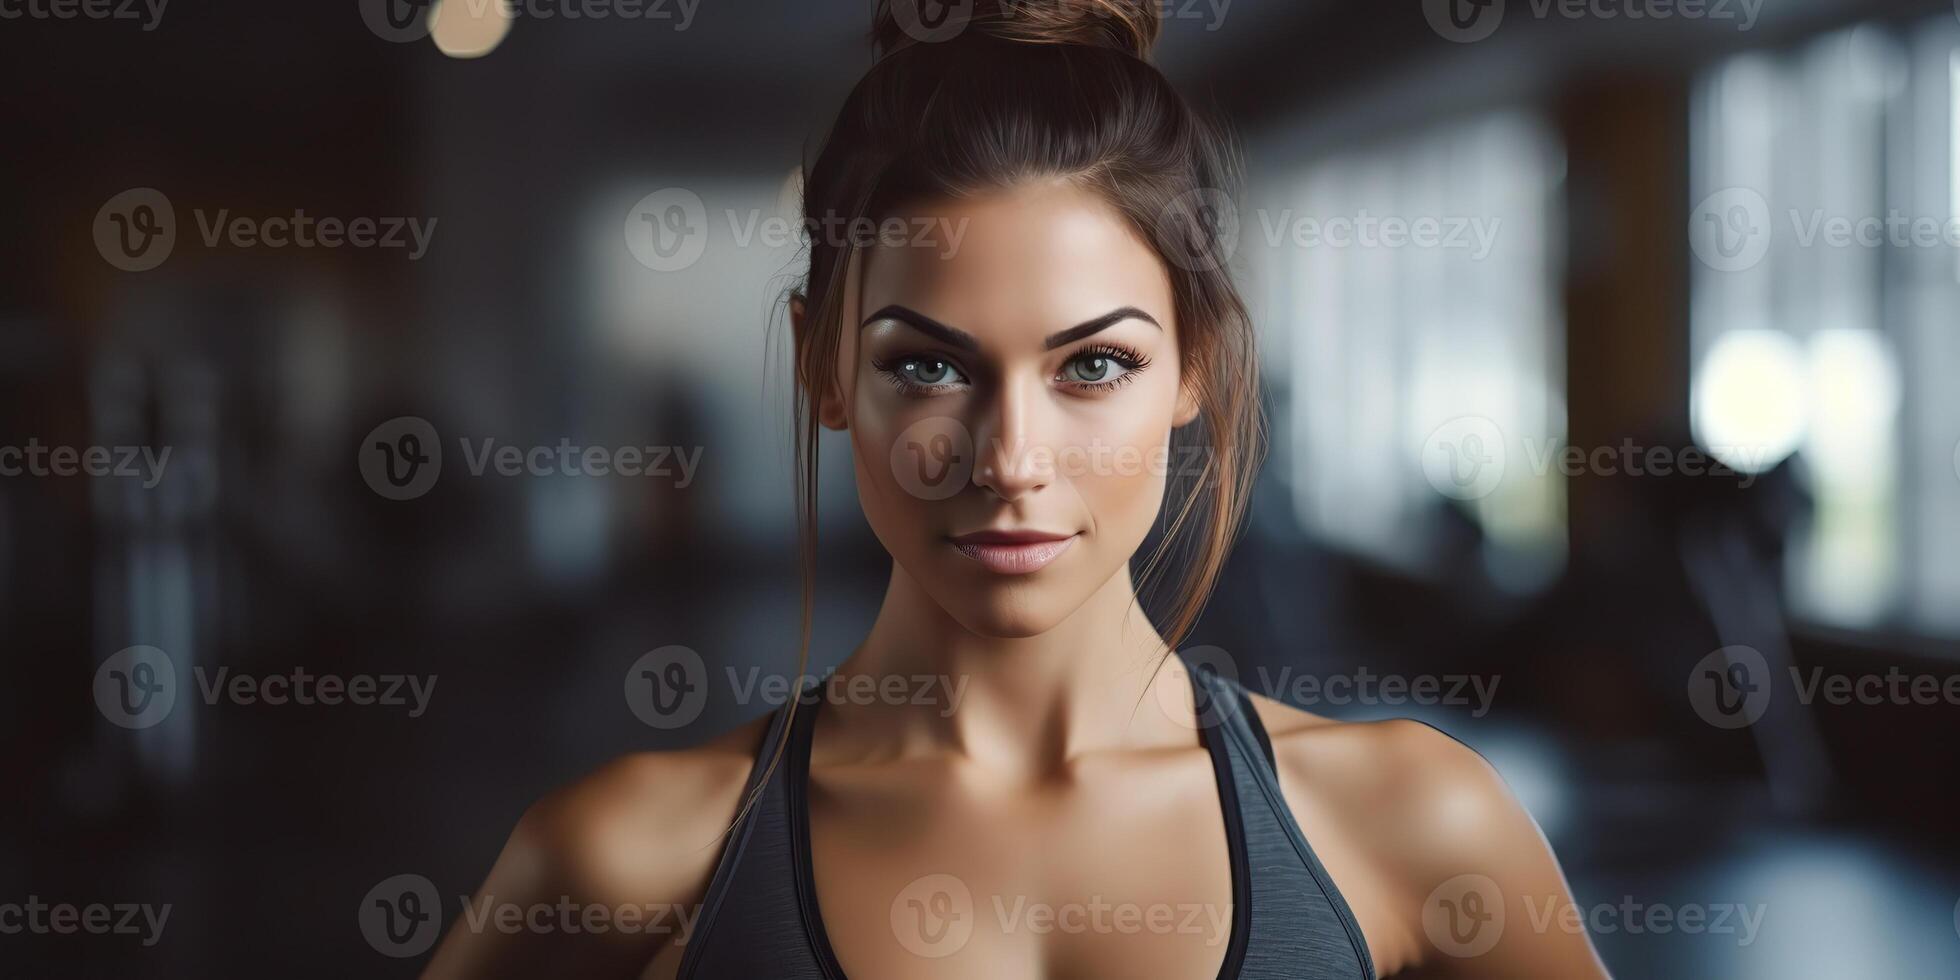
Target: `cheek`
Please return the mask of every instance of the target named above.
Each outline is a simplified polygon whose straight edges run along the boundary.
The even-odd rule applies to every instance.
[[[1140,540],[1160,508],[1171,458],[1168,449],[1174,406],[1175,383],[1158,386],[1165,390],[1151,391],[1141,381],[1085,412],[1063,452],[1061,465],[1067,479],[1083,499],[1103,533]]]
[[[850,429],[860,502],[875,534],[891,549],[914,537],[922,536],[929,526],[923,515],[938,501],[956,494],[970,477],[972,452],[960,437],[965,428],[935,401],[902,399],[876,378],[865,378],[854,393]]]

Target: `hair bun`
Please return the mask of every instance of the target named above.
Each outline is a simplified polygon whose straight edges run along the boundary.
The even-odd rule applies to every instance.
[[[887,55],[912,43],[941,43],[967,34],[981,34],[1024,43],[1077,45],[1113,49],[1147,61],[1161,31],[1160,0],[879,0],[871,34],[880,55]]]

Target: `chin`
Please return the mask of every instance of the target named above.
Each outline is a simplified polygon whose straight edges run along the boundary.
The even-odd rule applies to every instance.
[[[1055,585],[1039,583],[1038,576],[1023,576],[1027,581],[978,586],[964,582],[945,582],[946,591],[937,596],[943,609],[966,629],[976,635],[1000,639],[1016,639],[1037,636],[1054,628],[1066,619],[1081,602],[1067,602],[1055,594]]]
[[[1034,615],[1023,609],[987,608],[954,615],[968,630],[978,635],[996,639],[1021,639],[1040,635],[1055,627],[1064,617]]]

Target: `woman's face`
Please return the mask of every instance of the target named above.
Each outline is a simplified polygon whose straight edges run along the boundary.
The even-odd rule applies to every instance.
[[[1182,384],[1171,284],[1161,259],[1100,196],[1060,181],[1041,181],[975,198],[922,207],[904,215],[906,230],[866,250],[847,284],[836,386],[819,407],[823,424],[852,432],[860,501],[872,529],[903,570],[968,630],[991,637],[1027,637],[1053,628],[1126,566],[1160,511],[1168,469],[1170,431],[1194,419],[1198,408]]]

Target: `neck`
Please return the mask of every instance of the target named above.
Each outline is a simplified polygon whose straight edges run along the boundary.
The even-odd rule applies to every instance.
[[[961,626],[895,562],[886,596],[866,640],[837,671],[841,678],[903,679],[902,690],[918,689],[913,679],[931,677],[933,698],[860,699],[827,703],[825,716],[839,743],[852,743],[851,756],[955,752],[986,766],[1035,778],[1061,770],[1079,755],[1108,749],[1192,745],[1195,736],[1188,716],[1181,725],[1173,713],[1189,709],[1188,682],[1174,664],[1158,668],[1171,653],[1136,601],[1128,568],[1124,567],[1063,621],[1039,635],[1005,638],[980,635]]]

